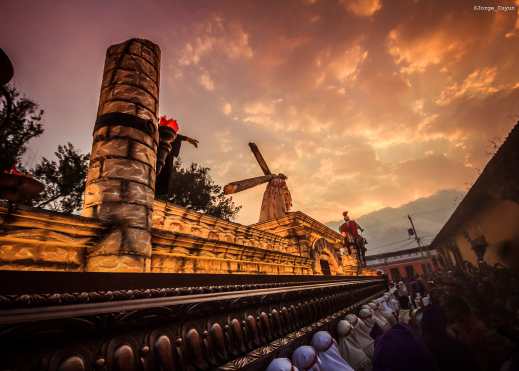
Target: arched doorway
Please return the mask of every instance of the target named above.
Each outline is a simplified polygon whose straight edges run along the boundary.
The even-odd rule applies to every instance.
[[[330,266],[327,260],[321,259],[320,258],[320,262],[321,270],[323,275],[331,275],[331,271]]]
[[[321,237],[315,240],[312,245],[311,255],[315,262],[314,265],[314,270],[317,272],[321,271],[323,275],[334,275],[341,272],[340,264],[341,262],[340,258],[334,248],[330,245],[326,239]]]

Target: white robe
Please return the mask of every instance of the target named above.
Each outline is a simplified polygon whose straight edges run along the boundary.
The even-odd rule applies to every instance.
[[[335,341],[327,331],[319,331],[314,334],[311,344],[318,353],[318,360],[319,366],[322,371],[355,371],[340,354]]]
[[[296,367],[292,365],[291,361],[287,358],[275,358],[269,365],[266,370],[267,371],[299,371]]]
[[[296,349],[292,355],[292,363],[301,371],[321,371],[319,364],[319,358],[314,348],[310,346],[301,346]]]
[[[369,328],[364,321],[360,318],[358,318],[358,325],[355,327],[357,328],[364,333],[365,333],[366,336],[370,337],[370,330]]]
[[[372,311],[374,319],[381,329],[385,332],[390,329],[391,325],[390,324],[384,317],[380,312],[379,305],[377,303],[369,304]]]
[[[398,300],[394,298],[390,299],[391,308],[393,308],[394,313],[398,313],[400,306]]]
[[[372,363],[370,359],[363,350],[359,348],[350,340],[348,336],[343,337],[339,338],[339,351],[342,357],[352,366],[354,370],[359,371],[359,370],[368,371],[372,371]]]
[[[338,345],[339,351],[343,358],[356,370],[371,371],[372,367],[371,359],[365,352],[359,344],[359,340],[355,336],[355,331],[352,325],[346,320],[339,321],[337,332],[338,334]]]
[[[385,301],[383,301],[381,305],[382,305],[381,313],[391,326],[395,325],[397,323],[396,318],[394,314],[393,308],[391,308],[389,304]]]
[[[366,324],[361,319],[354,315],[348,315],[346,320],[351,319],[353,320],[348,322],[352,324],[353,332],[350,336],[350,341],[353,341],[356,346],[363,350],[366,355],[371,359],[373,358],[374,354],[374,341],[370,334],[370,330]]]

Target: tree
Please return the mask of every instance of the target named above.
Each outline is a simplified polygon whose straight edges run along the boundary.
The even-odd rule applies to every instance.
[[[170,179],[170,187],[173,191],[170,195],[162,194],[156,195],[156,198],[177,204],[196,211],[205,213],[220,218],[228,220],[233,220],[236,216],[241,208],[241,206],[236,206],[231,197],[224,195],[222,187],[215,184],[209,173],[210,168],[200,166],[199,164],[193,163],[187,168],[182,167],[182,163],[178,158],[173,164]]]
[[[45,189],[33,203],[37,206],[65,212],[73,212],[78,210],[81,205],[83,191],[85,184],[89,155],[77,152],[69,142],[66,146],[59,146],[55,154],[58,161],[51,161],[45,158],[31,171],[32,175],[44,184]],[[0,92],[3,96],[3,104],[0,110],[0,172],[11,169],[14,165],[25,172],[25,167],[21,163],[22,157],[27,149],[27,143],[33,138],[42,134],[44,130],[41,122],[44,111],[34,102],[20,95],[14,86],[2,86]]]
[[[43,130],[41,122],[43,110],[39,109],[38,105],[25,97],[21,97],[18,91],[12,86],[7,85],[0,88],[3,94],[3,103],[0,112],[0,172],[7,170],[20,163],[21,159],[27,148],[27,144],[29,140],[42,134]]]
[[[59,145],[55,154],[57,161],[51,161],[44,157],[41,161],[32,171],[33,176],[45,185],[45,191],[41,193],[39,197],[35,202],[35,207],[45,207],[54,210],[71,213],[79,210],[82,204],[82,197],[84,190],[88,170],[89,154],[80,154],[70,142],[66,146]]]

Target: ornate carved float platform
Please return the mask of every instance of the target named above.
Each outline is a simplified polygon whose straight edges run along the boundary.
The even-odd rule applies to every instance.
[[[384,290],[385,280],[360,270],[354,253],[348,256],[342,249],[342,236],[302,212],[287,212],[283,217],[248,226],[234,223],[154,200],[158,135],[157,125],[160,49],[148,40],[133,39],[108,48],[88,174],[82,216],[70,215],[0,202],[0,370],[76,371],[107,370],[264,370],[271,358],[289,355],[294,348],[308,341],[313,332],[323,328],[333,332],[338,319]]]
[[[320,261],[325,260],[328,264],[332,275],[357,275],[357,262],[353,255],[344,255],[341,251],[341,236],[319,222],[300,212],[290,213],[284,218],[250,226],[234,223],[196,212],[171,204],[154,201],[151,235],[151,255],[150,272],[163,273],[175,273],[292,274],[301,275],[322,274]],[[103,240],[105,247],[109,246],[112,226],[97,219],[71,215],[20,206],[14,210],[9,210],[7,203],[0,202],[0,270],[36,270],[87,271],[90,252]],[[119,243],[115,238],[113,243]]]
[[[272,358],[292,353],[297,346],[308,342],[311,335],[317,330],[326,329],[333,333],[337,320],[384,290],[385,282],[380,278],[366,278],[310,276],[162,274],[39,272],[2,271],[0,275],[3,285],[0,296],[0,354],[4,368],[11,370],[77,371],[86,370],[264,370]]]

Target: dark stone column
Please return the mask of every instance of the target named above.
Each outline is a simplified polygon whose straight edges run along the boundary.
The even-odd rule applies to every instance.
[[[149,41],[140,39],[133,39],[111,46],[107,52],[96,124],[93,135],[93,143],[84,201],[83,216],[97,217],[111,226],[106,236],[88,252],[86,270],[91,271],[149,271],[151,259],[151,240],[152,210],[154,198],[156,155],[158,141],[157,114],[158,110],[160,51],[158,46]]]

